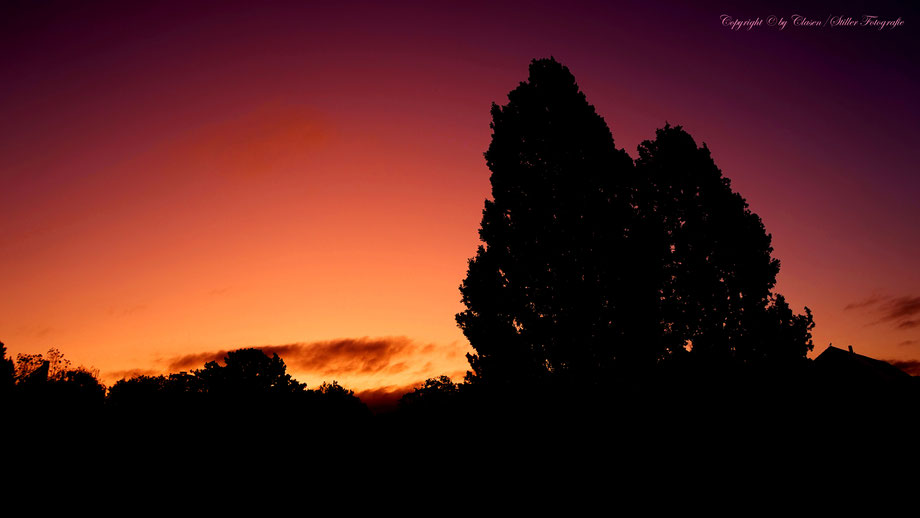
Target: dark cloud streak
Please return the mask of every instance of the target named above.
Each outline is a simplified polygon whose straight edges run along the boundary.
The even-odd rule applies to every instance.
[[[419,353],[430,354],[437,348],[434,344],[420,345],[405,337],[366,338],[342,339],[326,341],[277,345],[254,346],[268,355],[276,354],[283,359],[290,369],[322,376],[333,376],[347,374],[362,374],[366,375],[381,373],[392,374],[402,372],[409,368],[405,359]],[[226,350],[177,356],[163,361],[171,372],[201,368],[207,361],[221,361],[228,354]]]
[[[896,329],[910,329],[920,326],[920,319],[914,317],[920,316],[920,296],[903,296],[899,297],[875,295],[860,301],[846,305],[843,310],[865,309],[881,316],[869,325],[892,323]]]
[[[878,303],[891,297],[875,295],[867,298],[861,301],[851,303],[845,306],[843,310],[850,310],[862,308],[874,305]]]
[[[128,370],[114,371],[105,373],[104,376],[107,379],[129,379],[142,376],[158,376],[163,373],[159,371],[150,369],[130,369]]]
[[[920,296],[914,297],[905,296],[890,299],[890,300],[882,304],[881,308],[885,313],[883,320],[893,321],[898,320],[907,319],[915,315],[920,314]]]
[[[197,353],[179,356],[165,361],[167,364],[167,371],[172,372],[183,371],[202,368],[206,362],[215,361],[222,362],[228,351],[223,350],[214,352]]]

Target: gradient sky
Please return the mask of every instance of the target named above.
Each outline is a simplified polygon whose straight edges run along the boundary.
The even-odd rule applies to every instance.
[[[530,59],[552,56],[567,66],[629,155],[666,122],[682,125],[701,143],[706,141],[723,172],[763,219],[782,265],[777,288],[799,312],[807,304],[815,314],[815,353],[832,343],[875,357],[903,361],[920,359],[920,206],[917,11],[903,4],[833,2],[828,8],[769,2],[734,7],[731,2],[556,2],[3,2],[0,40],[0,337],[12,354],[59,348],[75,363],[98,367],[107,384],[128,374],[192,369],[232,348],[274,346],[296,377],[312,386],[331,378],[354,390],[394,390],[442,373],[462,378],[468,344],[454,322],[467,260],[475,251],[483,201],[491,192],[483,154],[490,141],[490,108],[525,78]],[[881,31],[857,27],[732,30],[720,24],[721,13],[741,19],[799,14],[823,21],[828,15],[902,17],[906,25]]]

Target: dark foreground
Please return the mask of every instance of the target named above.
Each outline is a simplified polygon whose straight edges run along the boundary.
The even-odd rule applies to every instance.
[[[289,473],[329,473],[361,480],[370,478],[385,481],[411,473],[425,480],[447,475],[479,481],[538,476],[566,479],[592,473],[685,483],[701,477],[765,477],[777,471],[788,479],[809,479],[821,474],[886,469],[912,450],[920,422],[915,378],[898,384],[868,383],[820,378],[710,375],[604,387],[552,386],[505,389],[469,386],[448,395],[435,395],[403,405],[396,411],[374,415],[362,406],[312,406],[270,397],[238,397],[187,402],[149,401],[127,408],[59,403],[36,400],[8,401],[3,440],[9,465],[18,467],[22,482],[103,472],[117,476],[113,482],[155,480],[159,482],[232,479],[239,481],[285,476]]]

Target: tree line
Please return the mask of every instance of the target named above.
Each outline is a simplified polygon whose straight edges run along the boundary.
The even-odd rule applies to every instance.
[[[155,376],[141,375],[121,379],[108,388],[99,380],[98,370],[73,366],[58,349],[51,348],[46,354],[18,354],[15,362],[6,356],[6,347],[0,342],[0,382],[4,407],[14,413],[39,419],[49,415],[92,418],[99,418],[104,415],[126,418],[182,419],[201,422],[208,419],[226,419],[235,415],[248,419],[260,416],[292,414],[293,418],[305,416],[351,420],[368,418],[370,410],[354,393],[334,381],[311,390],[287,374],[285,362],[276,354],[269,356],[258,349],[248,348],[228,352],[221,362],[210,361],[197,370]]]

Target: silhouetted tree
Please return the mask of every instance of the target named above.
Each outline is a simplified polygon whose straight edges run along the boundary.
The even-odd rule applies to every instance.
[[[18,354],[14,374],[15,381],[14,394],[18,411],[29,414],[33,419],[46,420],[62,417],[66,414],[71,418],[88,418],[91,412],[102,408],[106,392],[105,386],[98,380],[98,370],[83,367],[71,368],[71,362],[57,349],[52,348],[47,352],[47,356],[40,354]]]
[[[201,394],[205,392],[205,387],[201,379],[194,374],[183,371],[183,372],[169,374],[166,378],[162,389],[168,394],[172,396],[183,396],[193,394]]]
[[[109,390],[107,398],[108,403],[115,407],[127,407],[130,405],[147,406],[158,400],[165,391],[166,380],[166,376],[142,376],[133,377],[129,379],[122,379],[116,382]]]
[[[460,392],[460,387],[452,381],[450,377],[442,375],[436,378],[430,378],[425,381],[423,385],[405,394],[400,398],[399,405],[400,409],[427,410],[432,408],[443,407],[448,405],[450,401],[458,396]]]
[[[57,379],[51,382],[54,388],[55,396],[59,403],[67,404],[71,409],[79,407],[88,408],[101,408],[104,402],[106,394],[106,388],[98,379],[96,373],[92,370],[81,367],[65,371],[58,375]]]
[[[41,378],[43,381],[48,379],[48,367],[42,354],[33,354],[19,353],[16,358],[16,362],[14,376],[17,383],[24,382],[38,372],[37,378]]]
[[[667,125],[656,132],[656,139],[641,143],[637,162],[637,208],[646,227],[656,229],[656,243],[648,249],[658,252],[645,263],[658,269],[654,285],[662,305],[658,311],[663,323],[660,340],[670,355],[682,355],[688,348],[694,357],[711,362],[735,361],[756,362],[768,358],[787,361],[803,359],[812,346],[810,333],[813,323],[809,309],[804,316],[793,315],[782,296],[771,294],[779,268],[779,261],[772,257],[771,236],[767,233],[759,216],[752,212],[743,197],[732,190],[731,183],[715,164],[706,145],[698,147],[691,136],[679,126]]]
[[[631,259],[623,255],[633,214],[631,203],[632,162],[625,152],[616,148],[607,125],[587,101],[568,69],[551,58],[532,61],[528,79],[508,94],[508,105],[492,105],[492,142],[484,157],[491,172],[492,200],[486,200],[479,234],[483,244],[470,262],[467,275],[460,288],[465,309],[456,320],[476,352],[468,357],[472,369],[468,381],[504,384],[521,380],[597,378],[618,358],[629,354],[630,318],[631,292],[625,288]]]
[[[198,415],[208,408],[208,397],[203,381],[192,373],[181,372],[163,376],[136,376],[132,378],[119,380],[109,390],[105,403],[121,416],[146,416],[152,419],[161,419],[184,420],[201,419]]]
[[[786,363],[804,359],[811,346],[812,314],[794,315],[782,297],[772,293],[780,263],[772,255],[771,239],[761,221],[715,165],[705,144],[701,149],[682,128],[667,125],[641,146],[635,166],[624,151],[616,149],[607,125],[586,100],[568,69],[552,59],[533,60],[528,80],[509,93],[507,106],[492,105],[492,141],[485,157],[491,172],[492,200],[486,200],[480,231],[481,245],[460,288],[465,309],[456,320],[476,352],[468,356],[471,368],[467,381],[503,384],[544,379],[591,381],[645,376],[662,359],[686,356],[708,363]]]
[[[73,368],[72,363],[61,351],[55,348],[51,348],[44,354],[18,354],[14,374],[15,380],[23,382],[29,380],[42,382],[62,380],[69,372],[85,372],[98,379],[98,370],[83,367]]]
[[[6,346],[0,341],[0,398],[6,398],[11,393],[14,383],[15,378],[14,375],[15,370],[13,362],[11,359],[6,357]]]
[[[323,382],[319,388],[317,389],[319,393],[332,399],[350,399],[356,397],[354,392],[341,386],[337,381],[333,381],[331,384],[327,382]]]
[[[204,390],[212,395],[237,395],[276,394],[302,392],[305,386],[292,378],[286,371],[286,367],[282,359],[275,353],[270,357],[259,349],[249,348],[228,352],[224,360],[224,367],[214,361],[205,364],[204,368],[193,372],[201,382]]]
[[[313,391],[313,405],[306,410],[313,413],[315,418],[324,419],[353,419],[370,417],[371,413],[367,406],[355,395],[353,391],[345,388],[334,381],[330,383],[325,382],[317,389]]]
[[[49,365],[48,378],[51,380],[57,380],[62,379],[67,372],[71,370],[72,362],[64,357],[64,354],[59,350],[55,348],[52,348],[47,351],[45,359],[48,361]]]
[[[746,356],[749,361],[763,361],[770,365],[788,365],[801,362],[814,347],[811,332],[815,325],[811,311],[806,305],[804,314],[795,314],[791,309],[781,294],[771,295],[770,300],[759,322],[754,323],[751,335],[754,339],[750,345]]]

